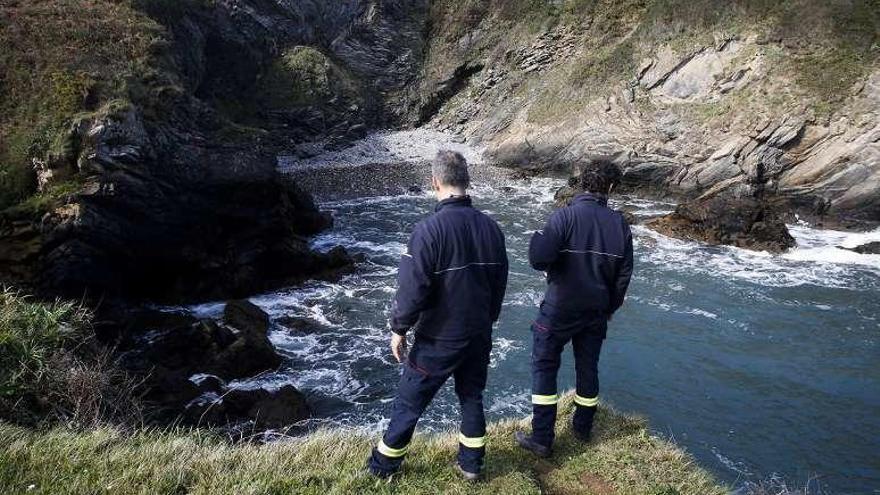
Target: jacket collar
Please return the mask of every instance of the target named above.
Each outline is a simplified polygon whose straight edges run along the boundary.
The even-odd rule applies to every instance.
[[[600,194],[590,193],[582,193],[575,196],[573,200],[574,203],[589,202],[593,202],[597,203],[602,206],[607,206],[608,202],[608,197]]]
[[[439,202],[435,207],[435,212],[439,211],[447,207],[472,207],[472,201],[470,196],[466,195],[464,196],[455,196],[444,199]]]

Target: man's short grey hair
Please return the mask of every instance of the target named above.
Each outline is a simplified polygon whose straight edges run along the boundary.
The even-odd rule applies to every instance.
[[[437,154],[432,163],[432,172],[433,176],[440,184],[451,187],[458,187],[464,189],[468,188],[470,181],[467,162],[463,155],[457,152],[448,150],[440,150]]]

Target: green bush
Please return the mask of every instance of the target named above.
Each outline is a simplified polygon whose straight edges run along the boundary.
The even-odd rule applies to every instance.
[[[10,289],[4,289],[0,294],[0,418],[24,424],[37,424],[63,421],[81,425],[91,425],[118,420],[128,420],[140,416],[131,383],[125,375],[115,367],[109,352],[97,345],[90,323],[91,314],[81,305],[68,302],[40,303]]]
[[[83,340],[87,334],[88,313],[82,308],[70,303],[43,304],[34,302],[6,288],[0,295],[0,404],[10,407],[10,402],[27,395],[36,394],[42,389],[50,370],[50,362],[54,354]]]

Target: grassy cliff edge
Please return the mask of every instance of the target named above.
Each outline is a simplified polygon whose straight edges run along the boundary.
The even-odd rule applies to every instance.
[[[526,420],[503,420],[490,425],[486,482],[474,486],[460,480],[453,466],[457,442],[455,434],[417,435],[401,476],[388,482],[374,479],[364,471],[365,459],[375,439],[359,432],[340,430],[323,430],[304,437],[263,445],[230,445],[207,433],[195,431],[140,431],[128,434],[112,428],[75,432],[64,428],[41,432],[0,423],[0,485],[5,493],[54,494],[143,493],[246,494],[405,493],[505,493],[707,495],[727,492],[677,446],[649,434],[645,421],[601,408],[593,441],[585,446],[569,435],[567,424],[574,407],[570,397],[561,403],[560,428],[556,453],[548,460],[539,460],[519,450],[511,439],[514,431],[527,427]]]

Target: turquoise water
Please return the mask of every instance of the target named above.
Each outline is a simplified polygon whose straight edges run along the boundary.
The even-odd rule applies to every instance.
[[[880,237],[880,232],[857,235],[817,230],[798,225],[791,227],[800,247],[783,257],[723,247],[708,247],[667,238],[635,226],[637,264],[629,299],[611,325],[600,364],[602,399],[618,408],[647,416],[654,430],[684,446],[721,479],[735,485],[777,478],[789,484],[838,493],[880,493],[880,482],[880,256],[859,255],[836,248]],[[288,359],[284,370],[261,379],[266,382],[291,382],[310,396],[320,422],[377,430],[383,427],[395,390],[398,368],[388,352],[387,315],[394,289],[397,262],[414,223],[432,211],[434,201],[426,195],[402,195],[326,203],[322,206],[335,214],[336,227],[313,241],[320,250],[339,243],[367,257],[356,273],[335,283],[319,282],[252,298],[274,318],[273,342]],[[543,276],[527,267],[526,252],[530,232],[540,227],[552,208],[551,197],[559,181],[543,179],[500,187],[478,186],[473,193],[476,205],[498,220],[507,236],[511,263],[510,282],[502,316],[495,333],[486,405],[491,418],[522,416],[529,413],[529,326],[542,295]],[[445,387],[419,424],[422,431],[455,426],[458,410],[451,387]],[[647,216],[671,210],[674,205],[621,197],[615,203]],[[560,378],[560,389],[574,387],[571,356],[566,356]],[[286,318],[293,316],[308,319],[307,329],[294,329]]]

